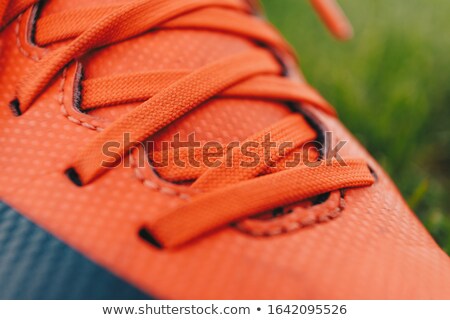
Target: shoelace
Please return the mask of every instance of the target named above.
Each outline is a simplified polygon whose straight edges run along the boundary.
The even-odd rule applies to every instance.
[[[139,106],[107,126],[79,151],[67,173],[74,182],[81,186],[91,182],[107,169],[99,164],[111,161],[101,150],[104,143],[114,141],[120,146],[116,163],[138,142],[145,140],[209,99],[224,96],[261,98],[310,104],[333,115],[334,109],[310,86],[282,77],[282,69],[273,52],[265,48],[256,48],[243,53],[226,58],[196,70],[172,70],[138,74],[132,74],[88,80],[83,83],[82,109],[86,110],[129,102],[142,102]],[[292,141],[293,145],[286,155],[272,155],[277,166],[269,168],[262,164],[252,168],[238,166],[211,168],[167,168],[172,179],[196,180],[191,187],[202,192],[146,228],[156,244],[162,247],[174,247],[227,224],[279,207],[343,188],[367,186],[375,182],[364,160],[347,159],[345,167],[336,162],[313,166],[300,165],[289,169],[285,164],[290,152],[305,142],[315,138],[316,134],[300,115],[293,114],[247,139],[259,142],[266,133],[271,133],[277,142]],[[36,63],[18,85],[16,98],[11,103],[12,110],[19,116],[28,109],[53,77],[73,60],[96,48],[112,44],[156,28],[198,27],[220,30],[253,39],[276,51],[290,53],[289,47],[271,27],[251,15],[248,7],[239,0],[137,0],[124,5],[74,10],[38,19],[36,31],[36,42],[42,45],[64,40],[74,40],[49,53]],[[313,0],[314,5],[334,33],[342,39],[351,35],[351,29],[341,13],[331,0]],[[1,27],[38,0],[0,0]],[[130,133],[132,143],[124,144],[122,140],[124,132]],[[255,150],[261,155],[264,151],[259,147]],[[105,88],[110,88],[107,95],[103,94]]]

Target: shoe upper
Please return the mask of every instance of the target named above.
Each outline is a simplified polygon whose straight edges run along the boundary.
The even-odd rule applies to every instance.
[[[215,94],[145,139],[155,144],[156,152],[137,147],[123,158],[121,164],[108,169],[80,187],[68,179],[67,172],[85,146],[147,101],[157,97],[159,91],[208,66],[254,50],[266,51],[281,68],[275,71],[300,84],[306,84],[288,47],[271,27],[267,27],[265,37],[253,30],[244,31],[236,27],[245,14],[257,26],[264,23],[259,16],[251,15],[251,8],[246,1],[199,1],[207,4],[187,10],[157,22],[150,30],[96,47],[70,60],[48,81],[39,84],[42,88],[21,114],[15,114],[8,106],[28,84],[30,73],[55,52],[71,45],[85,30],[78,30],[77,26],[95,25],[95,18],[111,15],[123,6],[147,2],[140,0],[77,1],[52,0],[45,2],[19,1],[14,15],[3,21],[0,37],[0,119],[1,123],[0,198],[30,219],[101,266],[155,297],[178,299],[299,299],[432,298],[439,299],[450,298],[450,261],[410,210],[385,172],[345,128],[335,114],[317,106],[326,104],[314,91],[301,103],[294,104],[269,97],[263,91],[257,97],[243,94],[243,89]],[[176,175],[176,168],[158,168],[147,160],[163,149],[163,141],[173,141],[175,136],[186,142],[192,133],[201,144],[213,141],[223,145],[236,141],[243,141],[294,114],[301,125],[298,129],[301,134],[309,133],[316,143],[327,133],[333,146],[345,142],[339,153],[342,158],[363,161],[370,170],[373,181],[353,187],[340,187],[310,197],[231,221],[174,245],[162,248],[150,237],[153,226],[166,220],[167,212],[179,212],[210,192],[191,187],[200,184],[190,175],[183,179]],[[229,200],[230,211],[238,205],[251,208],[253,201],[273,197],[271,188],[262,188],[260,193],[233,194],[233,189],[224,194],[228,198],[218,198],[222,209]],[[217,203],[213,201],[197,216],[189,216],[170,230],[168,237],[198,229],[200,224],[216,214]],[[333,185],[337,176],[309,176],[313,184]],[[67,30],[52,30],[51,21],[66,21]],[[173,72],[175,81],[159,75],[167,71]],[[266,174],[259,174],[248,181],[262,181]],[[274,169],[268,176],[287,171]],[[121,103],[111,103],[119,93]],[[161,0],[161,9],[169,2]]]

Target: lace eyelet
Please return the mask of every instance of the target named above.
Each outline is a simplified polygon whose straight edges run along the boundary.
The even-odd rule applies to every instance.
[[[376,172],[370,165],[367,165],[369,170],[371,174],[374,178],[375,182],[374,180],[374,184],[378,182],[379,180],[378,174]]]
[[[12,112],[15,117],[18,117],[22,115],[22,112],[20,108],[20,103],[18,99],[16,98],[10,102],[9,105],[10,108]]]
[[[73,168],[70,168],[65,171],[65,175],[69,178],[70,181],[78,187],[82,187],[83,185],[82,181],[81,180],[77,171]]]
[[[139,237],[150,244],[154,247],[160,250],[164,248],[163,247],[162,244],[157,241],[145,227],[141,227],[138,232]]]

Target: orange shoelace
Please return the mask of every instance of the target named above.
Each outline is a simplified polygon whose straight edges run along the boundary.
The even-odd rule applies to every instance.
[[[107,107],[130,102],[142,102],[139,106],[116,120],[99,133],[80,150],[67,173],[79,186],[90,183],[107,169],[100,164],[111,162],[111,158],[100,151],[106,142],[116,142],[119,147],[115,165],[121,160],[135,144],[151,137],[193,109],[212,98],[231,97],[247,97],[309,104],[330,114],[335,113],[332,107],[308,84],[295,82],[282,76],[282,67],[273,52],[291,53],[290,49],[274,29],[249,13],[251,9],[240,0],[137,0],[126,4],[68,11],[47,16],[37,21],[35,39],[36,43],[42,46],[61,41],[71,41],[50,52],[34,65],[17,87],[16,97],[10,105],[17,116],[25,112],[53,78],[71,62],[94,49],[112,44],[154,29],[187,28],[202,28],[230,33],[252,39],[273,49],[257,48],[229,57],[195,70],[172,70],[89,79],[83,82],[81,109],[85,111],[100,107]],[[240,166],[209,168],[165,168],[170,180],[196,180],[190,187],[202,192],[146,228],[156,243],[163,247],[174,247],[215,229],[271,209],[290,204],[325,193],[345,188],[367,186],[373,183],[374,179],[364,161],[347,158],[345,166],[335,162],[313,166],[300,165],[289,169],[285,164],[290,151],[315,138],[316,134],[301,115],[293,114],[248,138],[248,141],[260,141],[269,132],[277,142],[290,141],[294,143],[285,155],[271,155],[277,166],[269,168],[262,164],[249,168]],[[313,4],[334,34],[340,38],[348,38],[352,29],[332,0],[313,0]],[[18,14],[39,0],[0,1],[0,28],[4,26]],[[124,144],[123,133],[130,133],[130,143]],[[262,156],[264,150],[257,147],[256,152]],[[241,158],[236,154],[236,165]]]

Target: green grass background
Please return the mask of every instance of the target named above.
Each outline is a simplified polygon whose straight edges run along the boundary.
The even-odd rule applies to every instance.
[[[410,0],[406,1],[378,0],[365,1],[357,0],[341,0],[340,3],[355,27],[355,38],[347,43],[340,43],[332,38],[321,23],[307,0],[262,0],[268,18],[275,24],[297,51],[300,58],[301,67],[307,78],[337,109],[341,119],[383,166],[397,184],[409,204],[446,252],[450,253],[450,65],[450,0]]]

